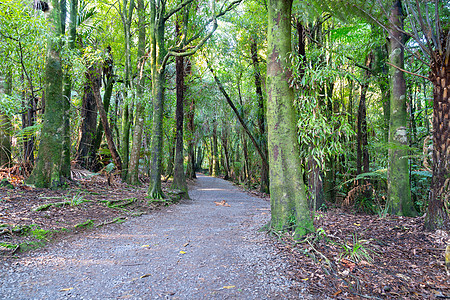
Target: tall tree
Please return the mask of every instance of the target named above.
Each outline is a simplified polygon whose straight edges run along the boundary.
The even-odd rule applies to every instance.
[[[122,167],[122,178],[126,179],[128,170],[130,135],[130,131],[132,122],[132,114],[130,114],[131,108],[129,103],[128,92],[132,82],[130,77],[131,73],[131,53],[130,49],[131,45],[131,28],[133,12],[135,7],[135,1],[133,0],[123,0],[123,6],[121,11],[119,8],[119,13],[122,20],[125,40],[124,47],[125,53],[124,88],[125,102],[122,111],[122,139],[121,143]]]
[[[90,170],[94,169],[96,154],[94,144],[94,139],[96,134],[97,120],[97,104],[94,95],[94,87],[100,88],[101,77],[100,68],[94,64],[88,63],[92,65],[86,67],[88,68],[85,73],[84,91],[83,92],[81,114],[80,135],[77,143],[76,160],[78,165],[82,167]]]
[[[126,176],[126,181],[131,184],[135,185],[139,183],[138,174],[139,176],[139,162],[141,150],[142,138],[144,123],[144,114],[145,110],[144,95],[145,76],[144,75],[144,66],[146,61],[145,46],[146,41],[145,10],[144,0],[137,0],[138,28],[138,39],[137,62],[138,78],[136,86],[136,108],[135,125],[133,131],[133,141],[128,170]]]
[[[180,56],[175,58],[176,70],[176,141],[173,182],[172,183],[172,188],[183,192],[183,197],[188,197],[186,179],[184,171],[183,137],[184,115],[185,81],[185,74],[184,57]],[[184,14],[178,14],[176,24],[176,31],[177,39],[181,41],[182,39],[182,26],[185,27],[189,16],[189,5],[185,10]]]
[[[291,16],[292,0],[268,0],[268,48],[267,87],[268,98],[267,102],[268,146],[270,173],[271,210],[271,226],[274,230],[283,231],[293,227],[297,238],[315,230],[310,214],[302,174],[299,148],[296,130],[295,111],[293,106],[294,98],[294,92],[289,83],[290,75],[288,60],[288,55],[292,52],[291,45]],[[295,220],[294,225],[291,220]]]
[[[262,83],[258,55],[257,48],[257,44],[256,37],[252,37],[251,42],[250,48],[251,52],[252,64],[254,69],[254,73],[256,93],[258,100],[258,109],[257,114],[258,120],[258,124],[260,139],[260,146],[265,158],[267,157],[267,140],[266,127],[265,106],[264,99],[262,91]],[[265,193],[269,193],[269,167],[264,158],[260,158],[262,159],[261,168],[261,182],[260,191]]]
[[[48,39],[48,48],[47,52],[45,85],[46,105],[37,160],[37,162],[27,182],[35,185],[38,187],[56,187],[60,185],[62,180],[62,174],[61,170],[62,160],[62,149],[64,138],[64,104],[62,86],[62,78],[63,78],[60,54],[61,48],[61,44],[60,40],[61,34],[61,27],[60,8],[58,0],[52,0],[52,9],[49,16],[51,29]]]
[[[388,193],[388,203],[390,212],[393,214],[409,216],[415,215],[415,211],[412,203],[410,182],[409,178],[408,143],[407,129],[406,92],[406,86],[403,72],[398,69],[404,69],[404,44],[403,21],[404,17],[401,0],[397,0],[392,7],[390,19],[391,26],[389,30],[390,52],[390,87],[391,91],[390,110],[389,144]]]

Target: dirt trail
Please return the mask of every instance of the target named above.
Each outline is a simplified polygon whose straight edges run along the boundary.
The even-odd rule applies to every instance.
[[[288,280],[283,273],[288,267],[271,243],[267,241],[266,234],[256,231],[270,219],[269,203],[241,192],[230,183],[220,179],[204,176],[199,176],[195,187],[189,192],[191,199],[144,216],[134,218],[126,223],[114,225],[89,233],[84,236],[62,241],[43,250],[32,252],[17,260],[0,264],[0,299],[213,299],[297,299],[305,296],[292,294],[290,287],[299,283]],[[214,203],[224,200],[231,206],[219,206]]]

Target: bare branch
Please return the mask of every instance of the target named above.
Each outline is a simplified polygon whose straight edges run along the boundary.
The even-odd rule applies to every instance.
[[[193,0],[186,0],[184,1],[170,11],[164,16],[164,20],[168,20],[171,16],[179,11],[189,4],[193,2]]]
[[[419,74],[408,71],[399,67],[388,62],[385,63],[387,64],[405,73],[406,73],[416,76],[429,80],[429,78]]]

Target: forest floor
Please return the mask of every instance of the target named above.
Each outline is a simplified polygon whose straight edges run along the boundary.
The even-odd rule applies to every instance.
[[[11,179],[15,189],[0,186],[0,263],[1,273],[0,296],[11,296],[12,290],[18,299],[29,297],[60,299],[83,296],[88,299],[97,297],[138,299],[153,298],[185,299],[196,295],[201,298],[237,298],[241,299],[284,298],[391,299],[435,299],[450,298],[450,279],[444,267],[445,246],[450,242],[449,232],[439,231],[429,233],[422,230],[424,218],[412,218],[355,214],[337,207],[315,214],[316,233],[301,242],[295,242],[288,235],[271,237],[256,230],[270,219],[270,205],[267,197],[256,192],[244,193],[223,180],[202,176],[198,181],[190,183],[191,200],[184,200],[175,206],[167,206],[163,203],[148,203],[146,188],[130,186],[116,181],[110,186],[104,177],[94,176],[87,179],[79,179],[64,190],[35,189],[22,184],[19,179]],[[110,290],[101,292],[88,285],[91,280],[111,280]],[[145,288],[136,283],[149,276],[154,284]],[[152,268],[141,268],[144,259],[152,259]],[[73,272],[78,273],[73,284],[66,278]],[[107,261],[120,265],[120,271],[108,265]],[[140,255],[143,248],[152,250],[151,254]],[[99,236],[107,236],[102,243],[96,244]],[[132,236],[140,236],[138,240],[126,241]],[[95,268],[101,268],[101,274],[96,274]],[[165,257],[166,253],[174,254],[172,258]],[[169,277],[180,282],[174,285]],[[134,257],[123,257],[125,252]],[[53,278],[62,275],[61,280]]]

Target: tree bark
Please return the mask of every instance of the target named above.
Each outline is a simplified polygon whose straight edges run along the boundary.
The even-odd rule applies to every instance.
[[[101,97],[100,92],[100,87],[95,85],[100,85],[101,81],[97,80],[93,80],[91,77],[92,88],[94,96],[100,116],[101,121],[103,125],[105,131],[105,135],[110,152],[116,168],[120,173],[122,169],[122,162],[113,140],[112,134],[107,117],[106,111],[105,111]]]
[[[0,167],[9,167],[11,164],[11,130],[12,126],[11,119],[4,111],[0,111]],[[0,74],[0,98],[4,95],[11,95],[12,87],[12,73],[9,71],[6,72],[6,77],[2,77]]]
[[[257,52],[257,46],[256,39],[253,39],[251,45],[251,54],[255,80],[256,94],[258,98],[258,111],[257,111],[260,142],[261,152],[262,150],[266,159],[268,154],[267,148],[267,144],[266,123],[264,103],[263,93],[262,90],[261,77]],[[262,157],[261,160],[262,160],[261,167],[261,180],[260,191],[264,193],[269,193],[269,170],[267,162],[264,162]]]
[[[367,93],[369,86],[369,81],[371,74],[370,72],[366,70],[363,82],[361,86],[360,102],[358,108],[357,131],[357,175],[369,172],[369,163],[368,140],[367,126],[366,111],[366,101]],[[373,54],[369,54],[366,59],[366,65],[369,69],[371,67],[372,55]]]
[[[27,180],[28,183],[33,184],[37,187],[50,188],[55,188],[61,185],[62,179],[61,169],[62,161],[62,147],[64,140],[64,105],[62,85],[62,78],[63,78],[60,54],[60,44],[59,40],[61,31],[60,9],[58,0],[52,0],[53,9],[50,13],[50,20],[52,28],[48,43],[48,48],[45,71],[46,76],[45,80],[46,84],[46,88],[45,93],[46,97],[45,110],[38,153],[37,162],[30,176]]]
[[[218,147],[217,138],[218,140],[217,133],[217,121],[215,118],[213,121],[212,144],[212,176],[218,176],[220,172],[219,169],[219,164]]]
[[[173,181],[171,187],[175,189],[179,190],[183,192],[182,197],[188,197],[186,179],[184,171],[183,137],[184,115],[184,102],[185,82],[185,78],[184,57],[175,57],[176,67],[176,146],[175,150],[174,173]],[[177,38],[181,40],[182,36],[180,25],[180,20],[178,20],[176,26],[176,30]]]
[[[196,178],[195,157],[195,142],[194,129],[195,131],[194,125],[195,103],[194,97],[191,97],[189,109],[189,111],[187,114],[187,128],[186,126],[188,133],[188,157],[186,173],[186,177],[191,179]]]
[[[78,142],[76,154],[77,162],[78,165],[89,170],[94,170],[95,158],[94,138],[96,133],[97,121],[97,103],[95,98],[93,89],[98,87],[100,89],[101,76],[99,67],[94,66],[90,66],[85,74],[84,92],[82,100],[80,135]]]
[[[288,56],[292,51],[291,46],[291,16],[292,0],[269,0],[268,5],[268,54],[267,83],[268,98],[267,105],[268,137],[268,146],[270,173],[271,210],[271,221],[270,225],[275,231],[295,230],[295,236],[299,237],[314,231],[314,228],[308,205],[302,173],[299,148],[296,129],[295,111],[293,106],[294,100],[294,92],[289,83],[291,75],[289,70],[290,66],[287,64]]]
[[[145,82],[145,78],[143,75],[143,69],[146,61],[145,52],[146,33],[145,30],[145,5],[143,0],[137,0],[138,28],[138,48],[137,59],[138,81],[136,87],[136,111],[135,124],[133,132],[133,141],[126,180],[129,183],[135,185],[139,184],[139,164],[141,149],[144,124],[144,116],[145,108],[143,96],[143,90]]]
[[[391,9],[390,23],[393,24],[389,32],[390,46],[390,64],[399,68],[390,66],[390,87],[391,91],[390,110],[389,143],[388,160],[389,160],[388,175],[388,202],[390,214],[409,216],[414,216],[416,213],[412,203],[408,163],[408,149],[406,99],[406,86],[403,72],[397,68],[403,69],[404,61],[404,49],[402,43],[404,36],[402,32],[404,14],[403,16],[401,0],[397,0]]]
[[[438,58],[432,62],[430,79],[433,84],[433,151],[432,155],[433,159],[433,172],[428,211],[425,220],[425,229],[429,230],[444,229],[449,229],[449,217],[445,207],[445,203],[450,203],[450,100],[449,96],[450,84],[450,57],[436,51],[435,55]],[[448,36],[445,32],[441,34],[447,37],[443,39],[442,44],[443,50],[448,42],[447,40]]]

